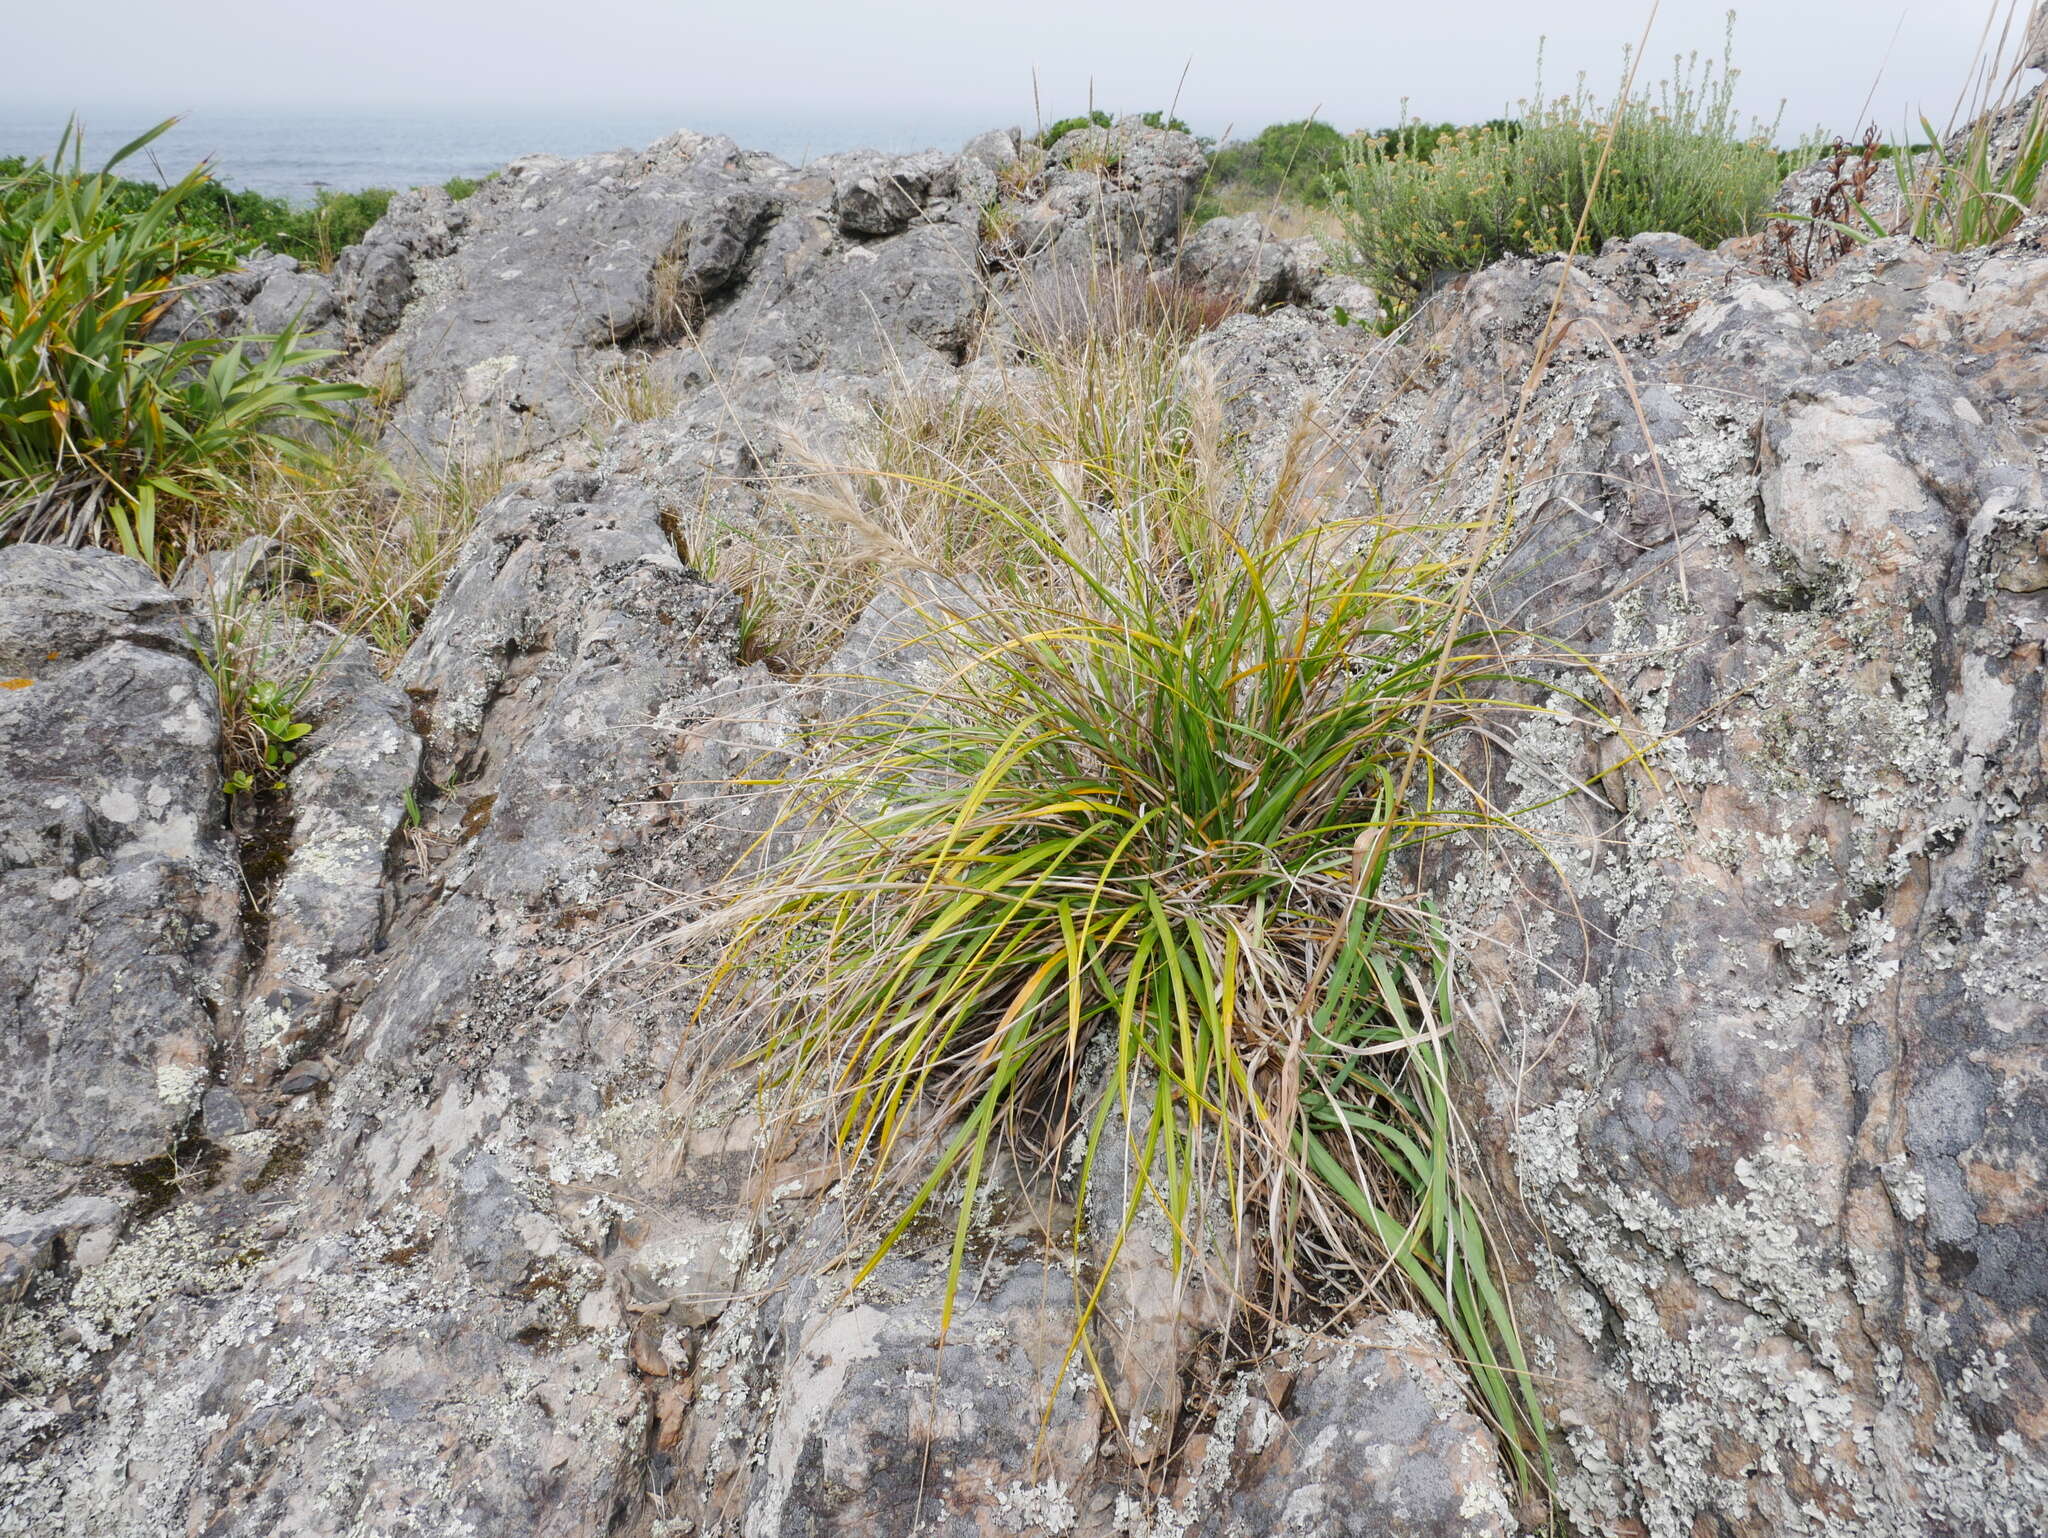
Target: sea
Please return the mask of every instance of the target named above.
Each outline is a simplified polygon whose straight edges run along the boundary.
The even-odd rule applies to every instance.
[[[123,169],[137,178],[178,177],[200,160],[210,160],[221,183],[307,204],[320,191],[438,184],[456,176],[481,176],[522,155],[543,152],[571,156],[649,144],[681,128],[729,135],[745,149],[766,151],[794,164],[855,147],[901,153],[930,148],[956,149],[976,133],[998,126],[995,113],[827,117],[707,110],[679,104],[672,109],[448,109],[337,113],[195,108]],[[0,156],[47,157],[55,147],[69,115],[61,110],[23,110],[0,105]],[[172,112],[143,116],[131,106],[79,109],[88,162],[111,153]],[[1029,101],[1013,118],[1029,121]]]

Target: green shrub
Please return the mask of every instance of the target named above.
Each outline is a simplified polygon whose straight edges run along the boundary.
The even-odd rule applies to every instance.
[[[841,486],[839,523],[884,535],[944,515],[960,523],[985,603],[971,615],[928,614],[937,681],[856,721],[792,791],[785,827],[823,830],[712,921],[730,936],[710,999],[733,998],[795,1130],[818,1116],[881,1203],[869,1271],[928,1209],[945,1208],[952,1237],[947,1311],[994,1171],[1013,1158],[1064,1187],[1082,1284],[1075,1349],[1139,1213],[1166,1216],[1180,1266],[1213,1264],[1213,1235],[1244,1258],[1223,1282],[1256,1311],[1308,1293],[1344,1309],[1389,1284],[1435,1314],[1520,1472],[1541,1479],[1543,1426],[1465,1168],[1448,1090],[1457,998],[1445,933],[1428,900],[1403,890],[1420,848],[1489,814],[1456,807],[1458,775],[1443,749],[1492,712],[1503,640],[1467,618],[1458,532],[1381,519],[1332,520],[1305,462],[1306,426],[1262,490],[1231,459],[1213,386],[1180,362],[1189,335],[1175,327],[1040,337],[1025,327],[1042,382],[923,450],[929,474],[885,471]],[[1090,1185],[1112,1190],[1109,1231],[1087,1232]]]
[[[185,208],[209,184],[203,165],[141,204],[112,169],[172,126],[167,122],[125,147],[99,172],[85,171],[78,136],[68,128],[49,164],[29,163],[0,181],[0,538],[80,543],[113,535],[124,550],[155,563],[159,507],[186,507],[231,489],[233,473],[259,452],[300,460],[312,454],[298,430],[333,426],[332,405],[367,393],[358,385],[312,378],[307,371],[332,354],[299,346],[292,335],[152,343],[146,334],[186,287],[235,266],[238,244],[215,225],[184,220]]]
[[[1057,120],[1038,135],[1035,142],[1048,148],[1068,133],[1091,127],[1109,128],[1113,126],[1114,120],[1110,113],[1100,109],[1092,109],[1084,115],[1065,118]]]
[[[1316,119],[1270,125],[1250,140],[1223,144],[1210,158],[1209,187],[1217,191],[1239,188],[1300,203],[1320,203],[1326,199],[1325,181],[1341,166],[1348,140],[1332,126]]]
[[[359,241],[388,207],[393,190],[375,188],[352,192],[319,191],[311,207],[298,207],[286,200],[251,191],[228,189],[209,177],[202,180],[179,204],[177,221],[193,234],[217,236],[239,257],[261,248],[288,255],[327,270],[342,249]],[[152,205],[164,189],[157,184],[115,176],[105,190],[105,207],[118,213],[140,214]],[[0,181],[18,181],[36,164],[21,157],[0,158]]]
[[[1509,253],[1535,254],[1570,249],[1583,212],[1585,249],[1596,250],[1608,239],[1655,231],[1676,233],[1708,245],[1758,228],[1782,179],[1784,160],[1772,141],[1776,124],[1743,123],[1734,107],[1735,70],[1694,58],[1679,61],[1656,97],[1600,104],[1582,85],[1570,96],[1544,100],[1540,91],[1515,120],[1406,138],[1408,130],[1366,141],[1338,177],[1338,208],[1352,267],[1380,295],[1387,322],[1400,320],[1441,278],[1477,269]],[[1594,186],[1610,128],[1613,150]]]

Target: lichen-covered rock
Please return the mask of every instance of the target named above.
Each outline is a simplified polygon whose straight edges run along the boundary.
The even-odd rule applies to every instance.
[[[679,331],[732,275],[772,206],[745,159],[730,141],[680,133],[642,153],[619,152],[576,160],[516,162],[459,204],[460,226],[449,211],[445,255],[422,259],[439,244],[412,235],[421,211],[409,204],[393,230],[380,223],[364,242],[371,251],[344,275],[365,328],[381,322],[399,291],[409,295],[396,329],[361,366],[398,396],[385,438],[390,446],[428,459],[510,457],[553,443],[580,426],[591,408],[593,392],[586,376],[592,353]]]
[[[1198,1533],[1224,1538],[1509,1538],[1518,1531],[1500,1473],[1498,1452],[1488,1429],[1466,1406],[1461,1372],[1445,1356],[1441,1336],[1414,1314],[1396,1313],[1369,1319],[1342,1338],[1316,1337],[1279,1356],[1260,1381],[1241,1379],[1226,1396],[1216,1432],[1193,1460],[1184,1498]]]
[[[998,1534],[1074,1533],[1091,1505],[1101,1409],[1086,1369],[1074,1360],[1071,1285],[1030,1257],[995,1258],[961,1298],[943,1342],[939,1334],[944,1267],[897,1263],[843,1301],[832,1275],[798,1287],[770,1319],[766,1368],[785,1388],[767,1429],[743,1520],[718,1529],[754,1538],[855,1538],[878,1532],[926,1533],[945,1538],[997,1538]]]
[[[1208,165],[1198,143],[1188,134],[1124,118],[1111,128],[1089,127],[1070,131],[1049,149],[1052,165],[1040,205],[1058,216],[1057,233],[1048,243],[1056,259],[1072,264],[1156,260],[1171,251],[1191,210]]]
[[[1537,1223],[1524,1235],[1520,1307],[1568,1454],[1564,1504],[1583,1529],[1624,1534],[2024,1534],[2048,1525],[2048,1376],[2040,1348],[2048,1219],[2037,1174],[2048,1116],[2043,727],[2043,498],[2036,458],[2048,407],[2036,360],[2048,335],[2048,255],[2034,225],[2005,247],[1955,256],[1884,241],[1802,290],[1665,236],[1618,245],[1566,281],[1559,263],[1505,263],[1455,289],[1395,399],[1375,403],[1381,494],[1433,498],[1445,517],[1512,507],[1518,536],[1488,601],[1512,623],[1601,659],[1621,695],[1603,722],[1537,717],[1493,773],[1555,860],[1475,859],[1458,879],[1458,910],[1493,928],[1499,947],[1474,957],[1502,1005],[1472,1087],[1471,1114]],[[1510,457],[1497,452],[1562,280],[1564,324]]]
[[[1200,166],[1192,140],[1129,122],[1038,148],[998,134],[953,157],[836,157],[801,170],[688,135],[635,155],[521,162],[467,203],[412,195],[343,266],[339,300],[431,459],[475,435],[533,448],[591,425],[590,365],[645,364],[676,400],[486,509],[417,645],[386,683],[359,649],[327,658],[273,865],[252,838],[250,923],[218,792],[213,691],[191,656],[207,603],[286,565],[267,547],[194,564],[176,595],[119,557],[16,548],[0,560],[0,1270],[0,1532],[111,1535],[419,1532],[779,1538],[798,1533],[1504,1535],[1514,1529],[1495,1451],[1431,1328],[1396,1314],[1238,1362],[1229,1299],[1176,1275],[1165,1234],[1141,1226],[1082,1339],[1072,1321],[1116,1212],[1087,1211],[1082,1255],[1047,1257],[1034,1194],[1001,1177],[1005,1227],[976,1224],[951,1330],[939,1329],[949,1237],[914,1229],[869,1280],[848,1288],[868,1219],[838,1160],[768,1138],[743,1071],[675,1055],[691,984],[642,945],[736,864],[776,850],[774,779],[805,752],[831,686],[741,664],[738,598],[688,567],[676,514],[769,518],[786,433],[841,446],[898,375],[936,392],[1002,385],[983,343],[986,262],[1118,257],[1164,272]],[[1556,1428],[1566,1516],[1602,1535],[2013,1538],[2048,1528],[2044,1298],[2048,879],[2041,651],[2048,642],[2048,526],[2038,458],[2048,419],[2048,251],[2038,222],[1996,250],[1957,255],[1881,241],[1804,288],[1671,236],[1642,236],[1580,263],[1509,261],[1451,287],[1399,346],[1291,307],[1225,321],[1191,355],[1258,477],[1299,476],[1344,509],[1410,505],[1444,528],[1506,522],[1483,604],[1532,637],[1527,673],[1585,693],[1584,671],[1547,663],[1549,641],[1597,659],[1617,696],[1473,745],[1473,781],[1516,806],[1541,849],[1465,850],[1441,890],[1482,1000],[1460,1090],[1474,1145],[1490,1162],[1517,1311]],[[981,596],[925,575],[874,603],[833,666],[871,679],[916,678],[924,635]],[[1240,273],[1254,304],[1305,299],[1237,225],[1190,243],[1199,271]]]
[[[208,1081],[220,1020],[231,1008],[241,962],[239,875],[221,812],[216,693],[194,651],[206,634],[205,617],[172,596],[140,563],[104,552],[24,545],[0,549],[0,1043],[0,1200],[12,1195],[15,1159],[109,1166],[138,1164],[168,1155]]]
[[[198,1121],[211,1153],[94,1264],[40,1274],[5,1330],[16,1382],[34,1391],[0,1409],[0,1532],[337,1534],[386,1529],[607,1533],[645,1498],[646,1367],[611,1252],[661,1238],[637,1214],[722,1223],[734,1216],[735,1181],[679,1172],[691,1110],[663,1105],[673,1043],[647,989],[580,978],[594,937],[650,899],[719,875],[759,827],[745,799],[727,824],[695,815],[697,799],[773,749],[776,718],[734,657],[733,598],[683,569],[645,492],[572,475],[538,494],[511,494],[486,516],[404,674],[448,794],[427,801],[407,882],[385,895],[402,920],[395,931],[352,904],[354,863],[385,823],[305,830],[283,880],[320,876],[337,947],[369,922],[383,948],[374,978],[330,978],[341,995],[319,1073],[303,1094],[208,1096]],[[315,765],[300,812],[338,811],[351,784],[387,820],[409,732],[362,679],[367,714],[322,720],[349,764]],[[278,912],[273,944],[320,906]]]
[[[16,1208],[0,1214],[0,1304],[20,1304],[36,1277],[67,1264],[83,1266],[97,1263],[109,1253],[124,1216],[120,1203],[105,1196],[74,1196],[38,1213]]]
[[[1180,244],[1173,269],[1178,276],[1197,285],[1231,297],[1249,309],[1257,310],[1305,296],[1308,285],[1297,263],[1300,254],[1293,244],[1270,236],[1256,214],[1207,220]]]
[[[440,188],[416,188],[395,193],[382,218],[366,234],[363,241],[342,251],[335,264],[336,293],[351,344],[360,347],[378,343],[395,331],[413,294],[420,265],[450,254],[469,222],[465,208]]]
[[[391,851],[420,771],[421,747],[404,693],[383,678],[361,641],[340,642],[313,631],[299,637],[295,665],[308,671],[312,683],[292,714],[314,730],[303,740],[289,778],[288,829],[278,831],[281,861],[261,895],[260,956],[245,985],[240,1036],[228,1073],[255,1091],[325,1047],[347,988],[362,977],[385,924]]]
[[[668,368],[663,376],[691,395],[763,359],[783,373],[827,369],[879,374],[931,355],[958,364],[972,346],[982,307],[975,207],[959,203],[957,163],[946,155],[834,155],[799,170],[721,140],[682,132],[642,152],[516,162],[458,205],[439,195],[402,201],[339,266],[341,291],[357,336],[376,345],[357,365],[393,402],[387,446],[428,460],[517,457],[559,443],[589,423],[602,424],[603,382],[622,368],[656,367],[674,345],[715,365],[709,374]]]
[[[894,574],[851,627],[835,653],[821,671],[828,683],[820,692],[819,708],[829,716],[848,716],[872,709],[901,688],[930,692],[944,690],[947,680],[947,638],[955,638],[985,610],[982,596],[955,580],[916,570]]]
[[[884,158],[836,157],[832,204],[840,229],[849,236],[878,237],[898,233],[930,203],[952,198],[959,184],[959,174],[952,159],[931,152],[916,155]]]

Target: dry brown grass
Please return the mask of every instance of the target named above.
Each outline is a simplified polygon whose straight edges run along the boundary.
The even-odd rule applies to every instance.
[[[310,471],[275,462],[262,466],[241,495],[219,508],[210,523],[208,544],[232,544],[254,535],[278,539],[292,551],[300,567],[293,598],[304,614],[369,641],[387,659],[395,663],[427,616],[459,548],[481,509],[503,485],[503,468],[495,463],[452,466],[436,474],[401,478],[381,456],[364,449],[345,450],[327,466]]]
[[[1107,465],[1126,465],[1156,450],[1162,404],[1174,398],[1187,344],[1239,310],[1236,300],[1192,285],[1125,272],[1053,270],[991,297],[1010,336],[1006,370],[934,394],[902,384],[848,447],[832,455],[803,443],[789,445],[793,469],[772,487],[769,515],[727,519],[711,499],[676,516],[678,545],[691,565],[746,596],[757,652],[796,672],[821,667],[892,572],[921,569],[1000,584],[1015,580],[1017,562],[1035,558],[1002,528],[989,497],[962,497],[960,487],[1001,488],[1006,505],[1046,505],[1099,492]]]
[[[1206,216],[1229,217],[1250,214],[1258,217],[1269,236],[1281,240],[1310,237],[1325,241],[1341,240],[1342,228],[1336,213],[1331,208],[1311,206],[1277,198],[1272,194],[1239,185],[1225,185],[1211,191],[1205,198],[1201,213]]]

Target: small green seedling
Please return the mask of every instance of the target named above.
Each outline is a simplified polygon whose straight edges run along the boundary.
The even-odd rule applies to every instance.
[[[268,784],[264,787],[272,792],[283,789],[283,776],[299,755],[289,746],[312,731],[311,723],[295,720],[294,711],[302,691],[289,690],[273,680],[263,679],[252,684],[246,702],[247,714],[261,735],[261,766]],[[230,796],[253,790],[257,782],[254,770],[244,768],[230,775],[223,783],[223,792]]]

